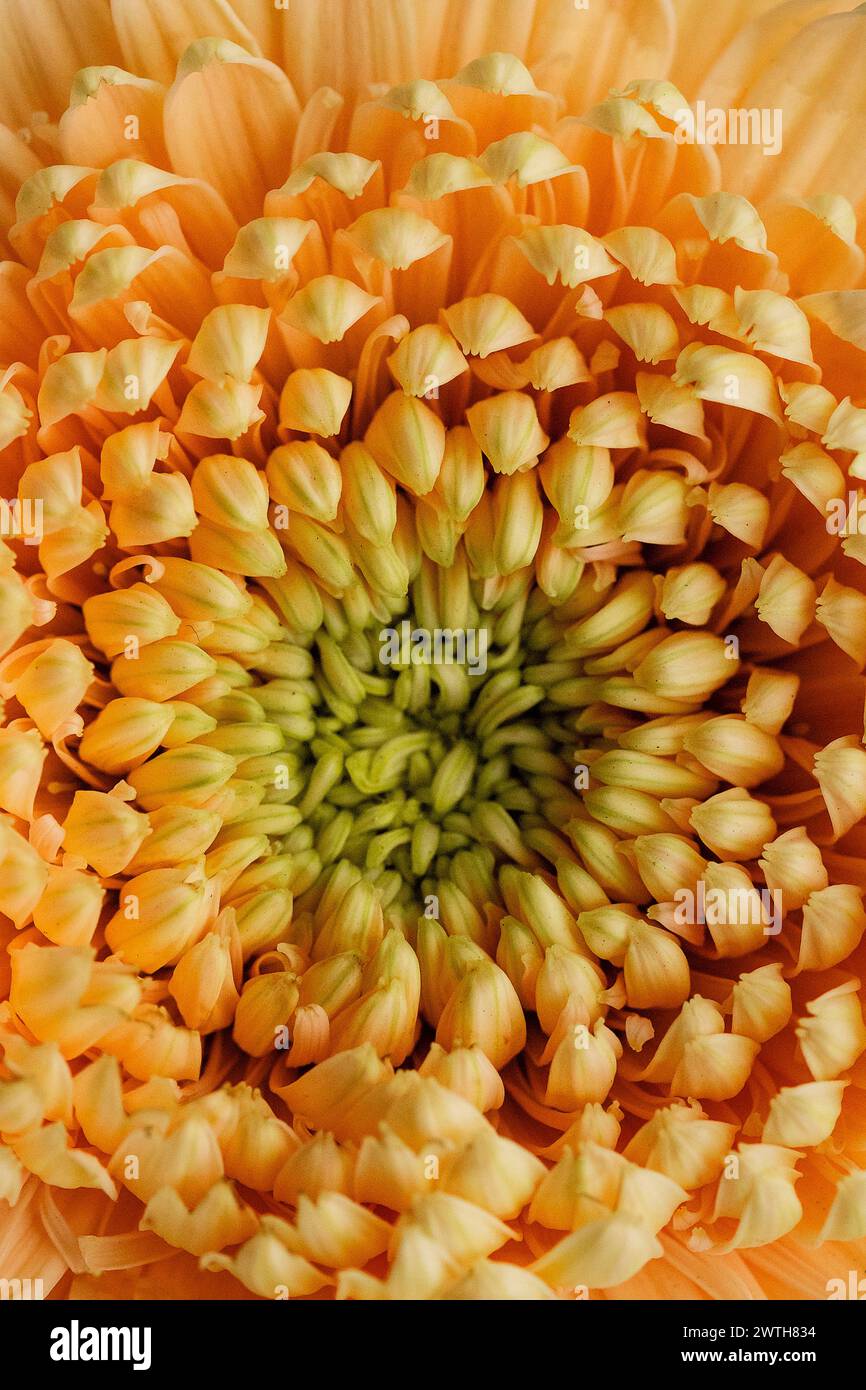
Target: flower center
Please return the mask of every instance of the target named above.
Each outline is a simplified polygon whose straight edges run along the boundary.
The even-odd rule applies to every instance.
[[[434,582],[446,574],[431,567],[413,583],[409,616],[393,616],[388,623],[354,628],[333,619],[315,634],[302,679],[274,679],[248,692],[286,735],[290,754],[273,754],[265,801],[295,806],[298,822],[281,841],[284,853],[316,855],[323,869],[343,858],[377,882],[384,906],[395,900],[420,911],[419,896],[428,899],[450,875],[453,856],[482,843],[498,857],[528,868],[541,863],[532,847],[533,834],[551,835],[559,799],[574,776],[570,754],[576,738],[572,716],[560,717],[556,704],[556,686],[576,673],[579,663],[545,661],[547,598],[523,580],[468,590],[462,605],[437,602]]]

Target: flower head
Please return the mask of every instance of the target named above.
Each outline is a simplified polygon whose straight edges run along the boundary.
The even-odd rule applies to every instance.
[[[866,409],[863,262],[856,217],[866,178],[855,151],[826,152],[824,102],[862,110],[862,90],[825,90],[866,27],[863,8],[797,28],[786,5],[719,21],[684,4],[528,0],[521,13],[478,0],[469,26],[460,5],[245,3],[113,6],[82,0],[75,30],[45,68],[38,18],[60,8],[10,0],[11,68],[4,91],[0,370],[0,949],[0,1186],[12,1250],[50,1248],[22,1191],[47,1185],[58,1293],[85,1296],[92,1279],[146,1296],[155,1276],[192,1298],[201,1279],[267,1297],[547,1299],[584,1287],[628,1298],[664,1289],[671,1251],[677,1297],[762,1288],[765,1246],[825,1241],[785,1296],[819,1296],[841,1247],[865,1239],[862,998],[866,790],[863,718]],[[77,1188],[135,1225],[125,1236],[82,1234]],[[701,125],[708,101],[730,119],[720,148]]]

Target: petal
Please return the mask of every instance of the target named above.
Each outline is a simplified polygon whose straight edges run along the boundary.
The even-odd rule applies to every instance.
[[[280,185],[288,172],[291,147],[300,109],[291,84],[278,67],[225,40],[204,39],[193,44],[183,55],[176,78],[165,99],[165,139],[173,166],[178,173],[204,178],[222,194],[231,209],[244,221],[260,213],[265,192]]]

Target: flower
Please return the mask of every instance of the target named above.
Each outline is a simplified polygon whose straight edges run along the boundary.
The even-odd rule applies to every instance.
[[[863,252],[857,231],[866,164],[832,132],[863,119],[863,93],[847,57],[863,45],[866,13],[767,5],[757,20],[739,0],[710,15],[681,0],[528,0],[520,6],[384,1],[81,2],[61,42],[60,0],[8,0],[2,141],[0,377],[0,1204],[0,1267],[68,1297],[174,1295],[454,1299],[819,1297],[864,1259],[866,766],[863,732],[866,397]]]

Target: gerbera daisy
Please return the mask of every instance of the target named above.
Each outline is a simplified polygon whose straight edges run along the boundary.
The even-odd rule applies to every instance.
[[[7,0],[1,117],[0,412],[0,1270],[62,1296],[416,1299],[818,1298],[866,1258],[866,1031],[861,1006],[866,858],[862,669],[866,653],[866,295],[856,212],[866,197],[866,97],[850,54],[866,44],[866,8],[657,0],[316,0],[77,0]]]

